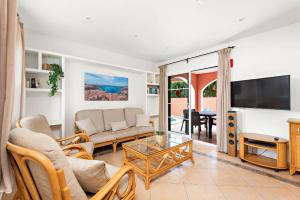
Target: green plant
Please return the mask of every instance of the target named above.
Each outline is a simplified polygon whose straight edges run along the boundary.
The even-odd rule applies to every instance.
[[[161,136],[165,134],[165,132],[163,131],[156,131],[155,133],[156,135]]]
[[[204,97],[216,97],[217,93],[217,82],[215,81],[209,85],[204,89],[203,94]]]
[[[47,83],[51,88],[49,96],[54,96],[55,94],[58,90],[58,82],[63,76],[64,78],[64,72],[62,70],[61,66],[57,64],[50,64],[50,71]]]

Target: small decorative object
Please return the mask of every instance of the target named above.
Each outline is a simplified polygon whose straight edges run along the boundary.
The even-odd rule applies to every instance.
[[[50,64],[50,70],[48,79],[47,83],[51,88],[50,92],[50,96],[54,96],[56,92],[57,92],[59,87],[58,85],[58,81],[63,77],[64,77],[64,72],[62,70],[61,66],[57,64]]]
[[[156,138],[157,143],[161,146],[164,146],[166,142],[166,135],[164,131],[157,131],[155,132]]]
[[[30,79],[27,79],[26,82],[26,88],[30,88],[31,86],[31,84]]]
[[[45,63],[43,64],[42,65],[42,69],[45,70],[50,70],[50,65],[46,63]]]
[[[107,75],[89,73],[85,73],[84,75],[85,83],[85,100],[88,101],[128,101],[128,78],[124,77],[111,76]]]
[[[36,88],[36,79],[35,78],[31,78],[31,88]]]

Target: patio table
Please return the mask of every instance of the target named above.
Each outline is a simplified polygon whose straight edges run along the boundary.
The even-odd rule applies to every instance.
[[[200,116],[206,117],[208,120],[208,128],[209,138],[212,138],[212,131],[213,119],[216,115],[217,114],[213,112],[209,112],[203,111],[198,113],[200,114]]]

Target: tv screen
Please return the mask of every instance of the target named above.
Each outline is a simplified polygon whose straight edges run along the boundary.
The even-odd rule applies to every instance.
[[[265,78],[231,82],[231,106],[234,107],[255,108],[274,109],[286,110],[290,110],[290,75],[283,76]]]

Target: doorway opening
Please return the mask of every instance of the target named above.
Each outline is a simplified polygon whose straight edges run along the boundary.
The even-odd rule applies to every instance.
[[[183,74],[173,75],[168,77],[168,129],[170,132],[182,134],[189,134],[189,73],[185,73]]]
[[[217,67],[207,69],[199,70],[191,72],[191,121],[191,135],[192,139],[198,140],[209,143],[213,144],[217,144],[216,131],[217,125],[216,121],[217,111]]]

